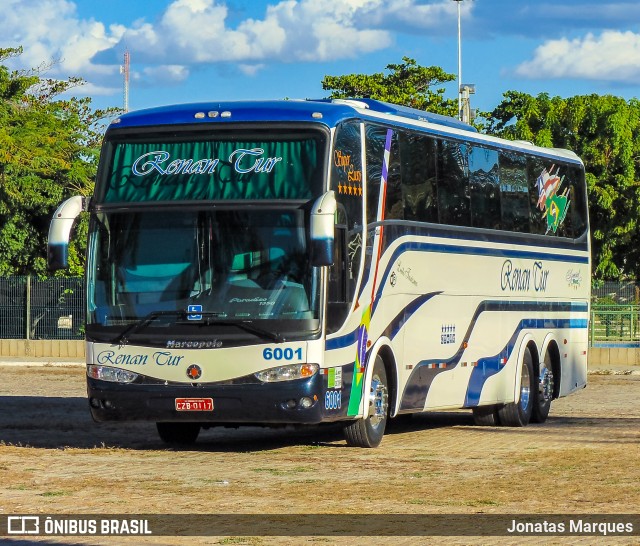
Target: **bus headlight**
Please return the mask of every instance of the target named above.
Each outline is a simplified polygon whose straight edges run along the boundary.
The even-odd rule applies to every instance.
[[[87,375],[92,378],[105,381],[121,383],[132,383],[138,376],[138,374],[127,370],[105,366],[88,365],[87,370]]]
[[[306,364],[296,364],[288,365],[272,368],[255,373],[255,375],[261,382],[272,382],[287,381],[299,379],[308,378],[316,374],[319,368],[319,364]]]

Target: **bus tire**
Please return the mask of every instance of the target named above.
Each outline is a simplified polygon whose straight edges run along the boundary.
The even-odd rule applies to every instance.
[[[521,381],[519,398],[516,402],[507,404],[502,407],[498,410],[498,414],[501,424],[505,426],[520,427],[526,426],[529,422],[531,418],[535,397],[535,377],[533,367],[533,361],[531,353],[528,347],[526,346],[521,371]]]
[[[543,360],[540,364],[540,370],[536,382],[537,387],[534,391],[534,401],[532,411],[531,422],[536,423],[544,423],[548,417],[554,393],[555,384],[555,380],[553,372],[552,357],[548,349]]]
[[[473,408],[473,413],[474,423],[478,426],[497,426],[500,424],[498,414],[498,407],[491,405],[493,406],[484,406]]]
[[[200,425],[196,423],[182,422],[157,422],[156,425],[158,433],[162,441],[168,444],[183,445],[187,445],[195,443],[200,431]]]
[[[344,427],[344,433],[346,441],[349,446],[368,448],[373,448],[379,445],[383,437],[389,413],[387,376],[382,358],[378,355],[375,359],[371,382],[369,386],[368,405],[368,415],[349,424]]]

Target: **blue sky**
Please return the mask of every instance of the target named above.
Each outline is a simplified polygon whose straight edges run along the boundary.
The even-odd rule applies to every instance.
[[[172,103],[242,99],[315,98],[327,96],[320,83],[325,75],[383,72],[386,66],[408,56],[425,66],[435,65],[457,75],[457,3],[452,0],[0,0],[0,47],[24,46],[24,55],[4,62],[16,70],[48,65],[47,77],[82,76],[88,83],[73,94],[91,96],[95,107],[123,106],[123,81],[119,70],[126,49],[131,55],[130,110]],[[596,93],[640,98],[640,2],[636,0],[463,0],[461,4],[463,82],[477,85],[471,105],[482,110],[493,110],[507,90],[567,96]],[[457,98],[457,83],[446,85],[447,97]]]

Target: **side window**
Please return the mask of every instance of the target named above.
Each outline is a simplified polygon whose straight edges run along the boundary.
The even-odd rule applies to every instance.
[[[559,179],[558,184],[548,201],[548,208],[547,223],[548,231],[555,232],[559,237],[578,238],[584,233],[587,225],[587,210],[585,194],[584,176],[581,169],[568,165],[559,165],[554,171]]]
[[[526,233],[530,233],[530,215],[529,192],[527,180],[527,161],[525,156],[511,152],[501,152],[499,160],[500,168],[500,188],[502,215],[502,227],[506,230]]]
[[[545,234],[547,230],[545,186],[545,179],[546,167],[544,162],[541,158],[535,157],[529,157],[527,161],[527,174],[529,190],[529,213],[531,233],[538,234]]]
[[[438,206],[440,218],[440,223],[462,226],[470,226],[470,220],[469,169],[466,144],[443,140],[439,142],[437,160],[437,170]]]
[[[402,186],[404,209],[404,220],[410,220],[437,223],[438,218],[436,174],[436,142],[433,138],[421,135],[409,133],[400,133],[400,147]]]
[[[588,212],[586,196],[586,184],[583,170],[576,167],[569,167],[567,171],[569,206],[568,213],[565,220],[568,230],[568,236],[577,238],[584,234],[587,228],[588,220]]]
[[[387,190],[385,202],[385,220],[400,220],[404,218],[404,212],[403,197],[401,175],[401,161],[400,150],[398,140],[398,133],[394,131],[391,143],[387,181]]]
[[[531,190],[536,198],[535,212],[538,217],[537,233],[573,238],[580,236],[586,227],[586,221],[587,217],[583,177],[581,172],[572,167],[541,158],[531,158],[529,162],[529,181]]]
[[[494,229],[501,229],[501,210],[498,161],[498,151],[475,145],[469,147],[468,153],[471,220],[471,226],[476,227]]]
[[[388,128],[374,125],[368,125],[365,131],[367,166],[367,223],[375,222],[377,218],[381,181]],[[392,136],[387,177],[387,189],[385,199],[384,219],[403,219],[403,213],[399,147],[397,133],[393,132]]]
[[[366,222],[369,224],[376,221],[377,215],[383,159],[385,146],[386,128],[374,125],[365,125],[366,162],[367,169],[366,174],[367,197],[366,210]]]
[[[331,175],[331,189],[335,191],[338,208],[336,219],[335,241],[336,251],[334,264],[329,270],[329,292],[328,329],[334,331],[340,327],[347,315],[354,296],[362,255],[363,207],[364,190],[363,181],[360,123],[356,121],[342,123],[337,129],[334,142]]]

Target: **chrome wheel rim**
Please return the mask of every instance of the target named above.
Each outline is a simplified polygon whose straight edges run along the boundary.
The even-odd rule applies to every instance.
[[[371,425],[376,429],[386,418],[388,407],[388,395],[386,385],[380,381],[379,376],[375,375],[372,380],[370,392],[370,399],[369,403],[370,411],[369,417]]]
[[[546,365],[541,368],[540,373],[538,388],[539,390],[540,400],[543,404],[551,401],[553,395],[554,385],[554,381],[553,374],[549,368],[548,369]]]
[[[529,373],[529,369],[525,362],[523,364],[521,378],[520,404],[522,409],[525,410],[529,407],[531,395],[531,382]]]

